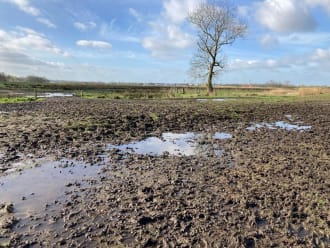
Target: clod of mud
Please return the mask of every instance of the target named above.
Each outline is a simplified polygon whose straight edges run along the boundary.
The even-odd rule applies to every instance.
[[[10,243],[10,239],[9,239],[12,229],[14,226],[18,221],[18,219],[13,215],[14,209],[14,205],[11,203],[0,203],[0,247],[9,247]]]
[[[11,203],[9,204],[5,203],[1,203],[0,206],[0,215],[4,215],[9,213],[13,213],[14,207],[15,206]]]

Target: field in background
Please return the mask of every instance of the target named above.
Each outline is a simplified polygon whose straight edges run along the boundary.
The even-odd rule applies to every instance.
[[[66,83],[40,82],[36,83],[26,82],[0,82],[0,102],[13,102],[30,101],[48,92],[53,92],[70,93],[78,97],[112,99],[160,99],[183,98],[208,98],[206,90],[204,86],[180,85],[163,85],[141,84],[125,84],[85,83]],[[216,86],[213,98],[246,98],[251,99],[255,98],[262,99],[273,99],[277,100],[290,99],[296,99],[302,97],[311,97],[330,98],[330,87],[302,87],[280,86],[243,86],[239,85],[231,86],[224,85],[222,86]]]

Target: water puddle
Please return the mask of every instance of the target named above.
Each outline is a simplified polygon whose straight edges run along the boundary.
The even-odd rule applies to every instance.
[[[68,93],[54,92],[48,92],[46,93],[38,94],[38,97],[43,98],[59,97],[72,97],[73,95],[72,93]]]
[[[214,140],[215,139],[223,140],[227,139],[231,139],[233,137],[232,134],[229,133],[217,132],[213,135]]]
[[[199,98],[201,99],[196,99],[197,101],[202,102],[209,102],[207,101],[220,102],[234,100],[236,99],[219,98],[210,98],[212,99],[204,98]]]
[[[168,153],[166,154],[177,156],[207,156],[212,155],[219,156],[222,154],[222,150],[213,140],[221,140],[228,139],[232,138],[232,135],[228,133],[223,133],[217,132],[213,134],[204,134],[198,133],[188,132],[180,134],[176,133],[163,133],[161,138],[154,137],[150,137],[144,140],[138,142],[134,142],[127,144],[116,146],[112,145],[108,145],[108,149],[118,149],[123,152],[133,153],[137,154],[146,155],[153,155],[158,156]]]
[[[304,131],[309,130],[313,127],[312,126],[304,125],[300,125],[303,123],[297,123],[293,124],[282,121],[276,121],[278,122],[271,123],[261,122],[263,123],[254,124],[246,128],[247,130],[252,131],[263,128],[272,129],[283,129],[289,131]],[[291,115],[290,118],[292,118]],[[287,118],[289,118],[288,116]]]
[[[100,169],[100,166],[93,166],[87,165],[81,162],[70,160],[62,160],[60,161],[43,163],[42,166],[28,169],[24,169],[21,173],[14,172],[0,178],[0,188],[1,202],[14,203],[15,215],[20,218],[26,217],[32,214],[36,214],[42,212],[47,204],[53,203],[57,199],[64,195],[70,184],[80,184],[89,179],[95,177]]]

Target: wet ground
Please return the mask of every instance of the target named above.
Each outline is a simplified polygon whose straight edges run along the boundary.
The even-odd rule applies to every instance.
[[[330,104],[326,102],[275,103],[243,104],[233,101],[120,101],[90,100],[74,98],[49,98],[44,101],[20,104],[0,105],[0,247],[244,247],[328,247],[330,242],[330,173]]]

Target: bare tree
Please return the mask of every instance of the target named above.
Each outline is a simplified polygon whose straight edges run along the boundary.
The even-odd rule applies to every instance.
[[[192,70],[200,76],[207,77],[207,85],[208,95],[213,95],[213,84],[212,82],[213,78],[225,65],[223,50],[223,46],[232,44],[236,39],[244,36],[247,26],[237,18],[235,9],[228,1],[222,0],[220,4],[216,5],[209,4],[205,2],[201,3],[199,7],[188,15],[188,20],[197,27],[198,32],[197,37],[197,52],[192,61]]]

